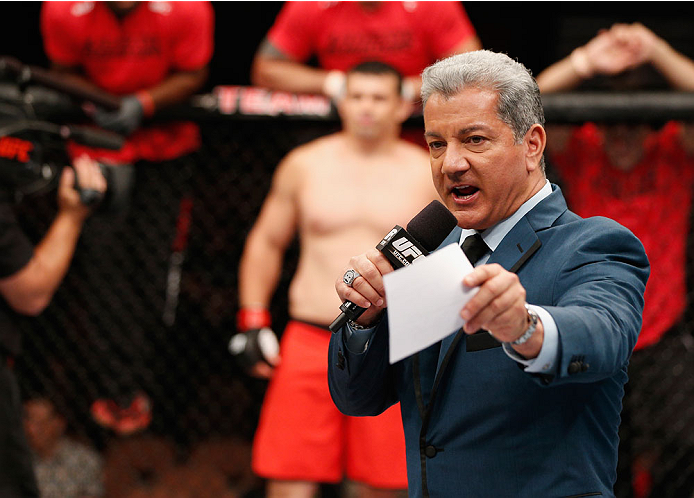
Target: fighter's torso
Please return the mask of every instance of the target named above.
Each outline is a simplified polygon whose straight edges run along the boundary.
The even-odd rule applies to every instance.
[[[351,257],[374,248],[384,235],[397,224],[404,226],[435,196],[426,153],[415,146],[401,142],[388,154],[366,157],[349,150],[339,138],[329,137],[310,152],[298,195],[300,248],[299,264],[290,288],[290,314],[294,317],[326,324],[335,319],[340,302],[334,289],[335,280],[342,274]]]

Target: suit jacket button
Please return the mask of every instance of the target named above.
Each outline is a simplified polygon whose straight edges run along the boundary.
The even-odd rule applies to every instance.
[[[437,449],[432,445],[428,445],[425,449],[424,454],[429,458],[433,458],[437,453]]]
[[[568,366],[567,370],[570,375],[575,374],[581,371],[582,369],[582,365],[580,362],[576,361],[572,361]]]

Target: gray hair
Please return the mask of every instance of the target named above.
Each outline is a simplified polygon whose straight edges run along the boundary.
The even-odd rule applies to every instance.
[[[512,129],[516,143],[521,143],[526,133],[534,123],[544,126],[545,120],[538,86],[528,69],[523,65],[504,54],[485,50],[479,50],[455,55],[439,61],[425,69],[422,75],[421,99],[424,106],[429,98],[434,94],[440,94],[446,99],[453,97],[464,88],[471,87],[493,90],[499,94],[497,113],[500,119]]]

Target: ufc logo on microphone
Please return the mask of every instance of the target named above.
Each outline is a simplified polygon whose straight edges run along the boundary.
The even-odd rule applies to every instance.
[[[402,237],[393,242],[393,247],[397,250],[404,256],[412,259],[413,261],[422,256],[423,256],[422,252],[415,246],[406,237]]]

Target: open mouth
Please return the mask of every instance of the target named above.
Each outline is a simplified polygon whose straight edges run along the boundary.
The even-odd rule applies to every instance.
[[[363,125],[370,125],[374,123],[375,119],[370,115],[362,115],[358,117],[358,122]]]
[[[453,197],[457,200],[463,201],[469,199],[480,190],[478,188],[470,185],[463,185],[461,186],[453,187],[451,190]]]

